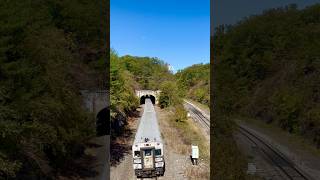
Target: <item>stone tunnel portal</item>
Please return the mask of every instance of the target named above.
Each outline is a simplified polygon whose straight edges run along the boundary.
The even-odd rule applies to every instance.
[[[145,104],[145,100],[146,98],[150,98],[153,104],[155,104],[156,100],[154,96],[152,95],[143,95],[145,96],[141,96],[140,99],[140,104]]]
[[[99,136],[110,135],[110,118],[108,118],[109,113],[110,115],[110,110],[107,108],[105,108],[100,111],[99,112],[96,117],[96,135]]]

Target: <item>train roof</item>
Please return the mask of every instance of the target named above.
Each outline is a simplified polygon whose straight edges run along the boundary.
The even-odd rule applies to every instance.
[[[146,138],[150,140],[147,142],[158,142],[162,143],[162,141],[158,123],[156,113],[153,104],[149,98],[148,97],[145,101],[144,110],[142,117],[141,117],[137,132],[135,137],[134,144],[140,143],[144,143],[146,142],[145,140]]]

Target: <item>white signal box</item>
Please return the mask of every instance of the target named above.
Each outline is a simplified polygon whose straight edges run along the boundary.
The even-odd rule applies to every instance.
[[[192,145],[192,158],[194,159],[198,159],[199,157],[199,150],[198,146],[196,146]]]

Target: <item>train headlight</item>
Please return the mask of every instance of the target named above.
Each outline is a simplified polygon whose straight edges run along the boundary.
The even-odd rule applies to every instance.
[[[133,164],[133,168],[136,169],[142,169],[142,165],[140,164]]]
[[[155,160],[156,162],[163,161],[163,158],[159,157],[160,158],[155,158]]]
[[[141,159],[134,159],[134,161],[132,162],[137,163],[141,163]]]
[[[163,167],[164,166],[164,162],[156,162],[155,165],[157,167]]]

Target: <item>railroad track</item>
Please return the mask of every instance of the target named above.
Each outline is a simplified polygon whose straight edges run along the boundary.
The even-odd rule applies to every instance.
[[[197,120],[205,127],[207,131],[210,131],[210,120],[205,116],[200,111],[190,104],[188,103],[186,103],[184,104],[186,109],[190,112],[192,117],[193,117]]]
[[[295,166],[293,162],[292,162],[287,158],[280,152],[269,144],[264,141],[263,139],[246,129],[246,128],[239,126],[239,132],[243,135],[259,149],[277,168],[277,169],[282,177],[286,179],[295,180],[311,180],[311,178],[307,177],[304,173]]]

